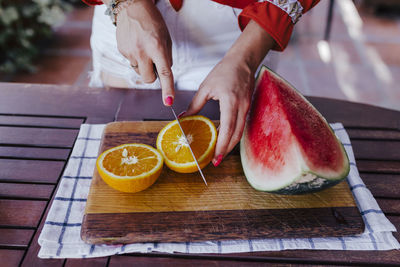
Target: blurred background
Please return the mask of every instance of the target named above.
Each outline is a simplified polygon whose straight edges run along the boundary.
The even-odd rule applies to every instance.
[[[304,94],[310,96],[318,96],[341,99],[400,110],[400,0],[322,0],[316,7],[304,15],[296,25],[292,38],[286,50],[279,54],[277,72]],[[13,1],[0,0],[0,82],[41,83],[87,86],[89,80],[88,76],[91,69],[90,33],[93,8],[84,4],[79,0],[33,0],[28,2],[19,0]]]

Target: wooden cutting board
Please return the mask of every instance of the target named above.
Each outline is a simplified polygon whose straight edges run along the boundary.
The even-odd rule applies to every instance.
[[[177,242],[267,238],[320,237],[353,235],[362,233],[364,229],[363,222],[347,183],[343,182],[330,189],[314,194],[291,196],[273,194],[257,191],[249,185],[243,173],[238,149],[236,149],[224,159],[220,166],[215,167],[211,164],[203,170],[209,186],[205,186],[199,173],[181,174],[171,171],[165,166],[156,183],[144,191],[132,194],[117,191],[108,186],[101,178],[96,169],[94,172],[82,225],[81,236],[84,241],[93,244],[116,244],[138,242]],[[168,122],[158,121],[141,121],[139,122],[113,122],[105,127],[99,152],[121,144],[130,143],[145,143],[155,147],[158,132]]]

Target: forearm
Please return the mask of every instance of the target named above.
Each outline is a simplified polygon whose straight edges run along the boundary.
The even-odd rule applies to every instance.
[[[267,54],[270,49],[275,45],[275,41],[262,27],[258,25],[255,21],[251,20],[243,31],[240,36],[229,50],[226,55],[226,57],[231,57],[242,62],[247,65],[252,73],[255,73],[259,65]]]

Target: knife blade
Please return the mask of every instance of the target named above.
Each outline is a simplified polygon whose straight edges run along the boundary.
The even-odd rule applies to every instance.
[[[185,133],[184,133],[183,129],[175,112],[172,106],[170,106],[172,112],[182,133],[183,136],[187,144],[193,158],[197,166],[199,172],[206,186],[208,186],[207,182],[203,173],[195,156],[190,145]]]
[[[185,134],[177,116],[172,106],[170,106],[172,112],[175,118],[180,129],[185,140],[188,145],[188,147],[195,162],[199,172],[206,186],[208,186],[207,182],[203,173],[195,156],[191,148],[188,140]],[[159,77],[157,69],[155,64],[153,64],[153,69],[156,76],[159,80]]]

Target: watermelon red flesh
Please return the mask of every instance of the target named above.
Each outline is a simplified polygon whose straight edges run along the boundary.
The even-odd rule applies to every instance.
[[[347,161],[347,157],[343,152],[343,147],[338,142],[330,127],[327,127],[327,123],[323,117],[317,112],[313,106],[300,95],[297,91],[286,86],[281,79],[271,72],[266,72],[270,75],[264,75],[265,79],[264,82],[268,82],[268,78],[275,85],[274,88],[280,88],[280,90],[275,90],[281,103],[284,111],[290,124],[292,132],[301,146],[301,151],[308,167],[314,172],[327,178],[333,177],[342,171],[343,166],[343,162]]]
[[[256,90],[245,134],[248,140],[252,142],[246,146],[246,150],[254,156],[255,161],[262,163],[267,168],[275,172],[280,172],[285,165],[285,155],[287,155],[294,140],[291,133],[290,126],[285,113],[274,88],[273,84],[266,82],[267,76],[263,74],[260,86],[264,86],[264,90]]]
[[[261,80],[256,81],[258,85],[255,91],[252,104],[241,143],[241,151],[242,165],[246,176],[250,184],[256,189],[270,191],[277,190],[290,184],[294,179],[300,175],[302,169],[298,154],[297,144],[296,140],[291,132],[291,127],[281,104],[274,84],[268,82],[266,74],[260,73]]]
[[[247,179],[256,189],[270,191],[281,189],[293,183],[307,173],[312,173],[319,177],[335,180],[344,178],[348,172],[348,160],[343,148],[324,119],[307,100],[285,81],[271,71],[263,67],[257,80],[256,88],[241,144],[241,153],[242,163]]]

